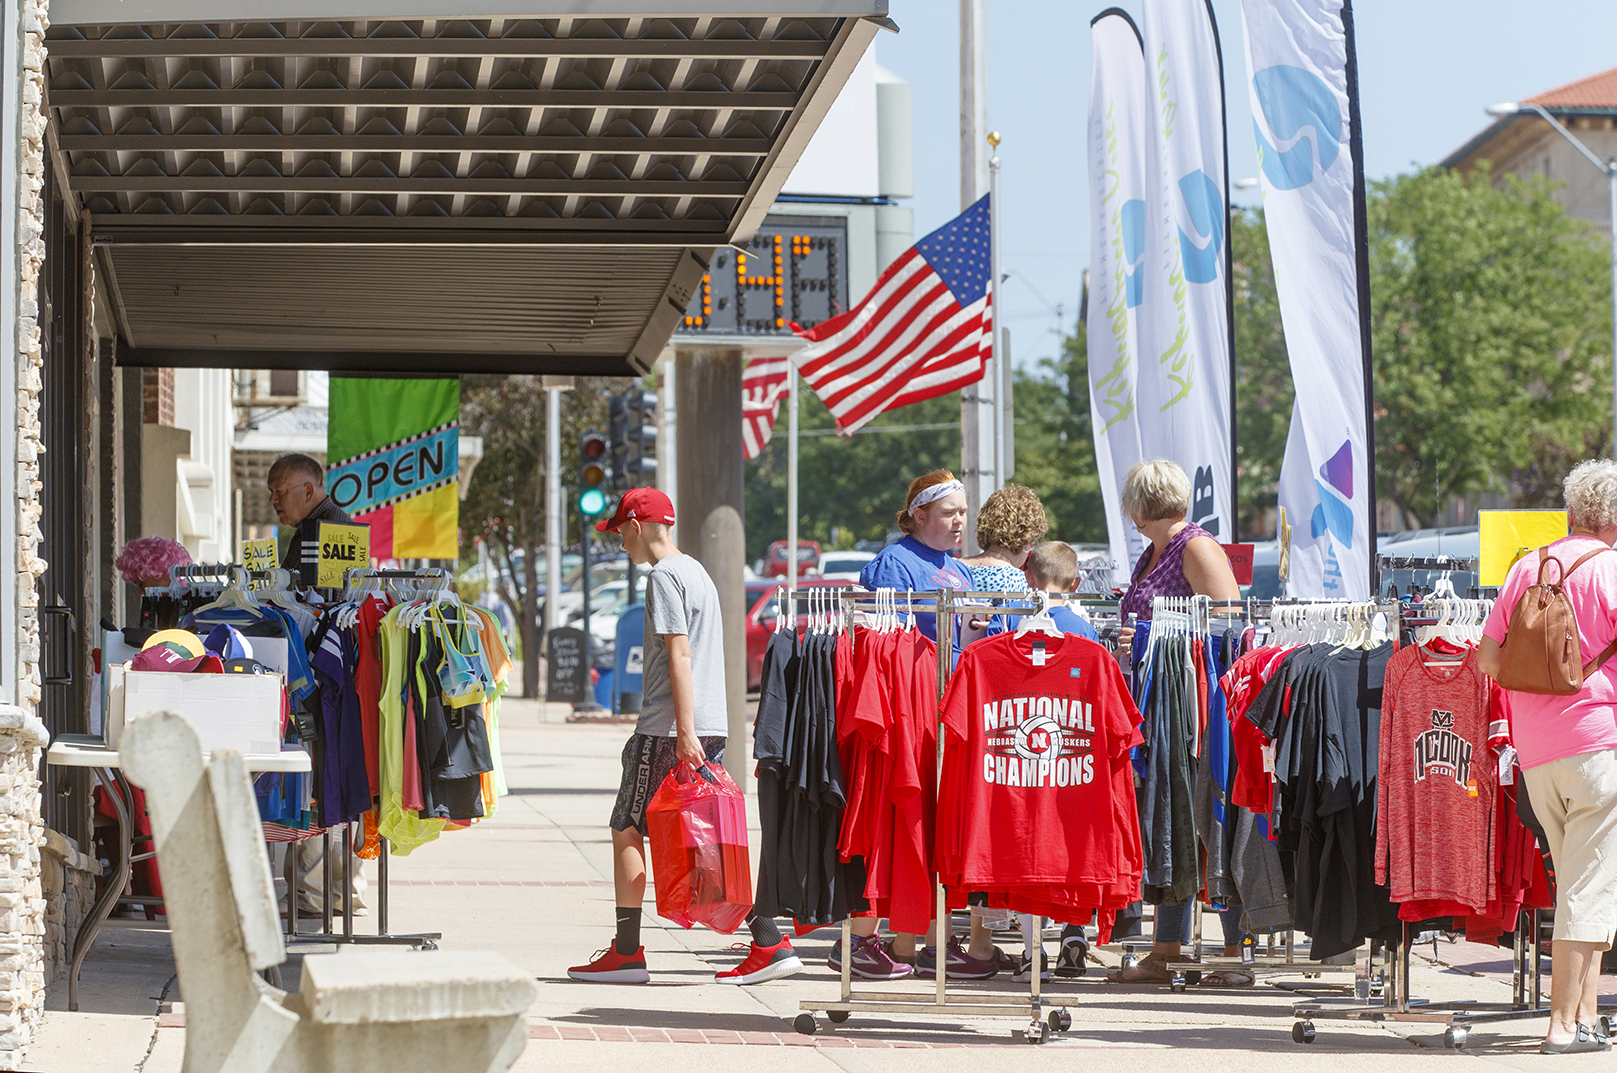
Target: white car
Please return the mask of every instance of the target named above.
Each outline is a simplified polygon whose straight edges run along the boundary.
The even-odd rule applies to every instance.
[[[818,562],[818,576],[823,579],[834,580],[849,580],[857,582],[866,564],[876,557],[873,553],[848,550],[823,552]]]

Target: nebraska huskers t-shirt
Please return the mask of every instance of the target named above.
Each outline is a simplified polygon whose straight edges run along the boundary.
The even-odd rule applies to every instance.
[[[1102,646],[1075,636],[1054,637],[1032,632],[1019,636],[1003,634],[978,641],[964,651],[945,700],[945,727],[954,748],[962,748],[960,780],[948,788],[962,795],[956,807],[960,881],[970,890],[981,886],[1110,884],[1123,857],[1113,798],[1112,761],[1142,741],[1139,716],[1116,663]]]

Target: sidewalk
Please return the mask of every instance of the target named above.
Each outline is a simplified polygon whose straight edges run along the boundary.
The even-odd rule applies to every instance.
[[[1535,1054],[1544,1020],[1477,1026],[1461,1054],[1445,1050],[1431,1027],[1317,1020],[1318,1041],[1309,1047],[1292,1043],[1291,995],[1261,979],[1256,987],[1226,990],[1106,985],[1099,965],[1083,979],[1047,984],[1050,999],[1070,1002],[1074,1030],[1037,1049],[1020,1042],[1027,1013],[995,1020],[862,1014],[804,1037],[791,1028],[803,999],[834,999],[838,981],[824,961],[839,930],[830,928],[796,942],[808,969],[797,976],[752,988],[716,985],[712,973],[738,963],[745,952],[729,948],[746,937],[680,930],[655,918],[649,890],[644,937],[654,981],[642,986],[590,985],[567,980],[565,970],[610,942],[612,931],[611,847],[606,821],[616,788],[627,726],[566,724],[564,707],[507,699],[500,732],[510,793],[492,820],[392,860],[390,924],[394,931],[441,930],[443,949],[497,949],[539,979],[538,997],[530,1011],[530,1043],[516,1070],[693,1068],[776,1073],[979,1069],[984,1048],[999,1048],[992,1062],[1014,1061],[1018,1070],[1070,1069],[1076,1061],[1107,1070],[1170,1069],[1192,1060],[1202,1070],[1241,1070],[1278,1058],[1297,1069],[1339,1070],[1371,1061],[1391,1070],[1439,1061],[1571,1066],[1611,1057],[1549,1058]],[[105,931],[86,961],[80,1013],[65,1013],[66,978],[53,985],[49,1013],[24,1068],[42,1073],[168,1072],[181,1070],[185,1018],[165,934],[115,925]],[[1412,976],[1412,994],[1438,1000],[1506,1001],[1509,997],[1508,954],[1444,943],[1442,969],[1422,958]],[[972,987],[1024,995],[1028,985],[998,979]],[[282,975],[295,988],[299,971],[296,957]],[[930,981],[882,986],[930,991]],[[355,922],[361,932],[376,928],[373,915]],[[1001,945],[1019,952],[1020,938],[1005,937]]]

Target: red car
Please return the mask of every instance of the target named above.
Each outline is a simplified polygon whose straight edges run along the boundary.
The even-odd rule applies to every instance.
[[[789,560],[787,556],[787,541],[774,541],[768,548],[764,557],[763,572],[764,577],[784,577],[788,574]],[[821,545],[816,541],[798,540],[798,578],[815,573],[822,552]]]
[[[746,594],[748,609],[746,621],[747,672],[749,692],[760,688],[763,657],[776,621],[776,594],[784,585],[766,581],[753,581],[746,584]],[[839,588],[852,587],[852,582],[845,580],[829,580],[799,578],[798,588]],[[806,624],[807,618],[799,609],[798,626]]]

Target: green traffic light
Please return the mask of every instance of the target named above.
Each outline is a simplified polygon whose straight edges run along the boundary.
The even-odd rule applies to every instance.
[[[607,496],[600,488],[589,488],[580,493],[579,500],[579,509],[582,514],[593,517],[605,511],[607,504]]]

